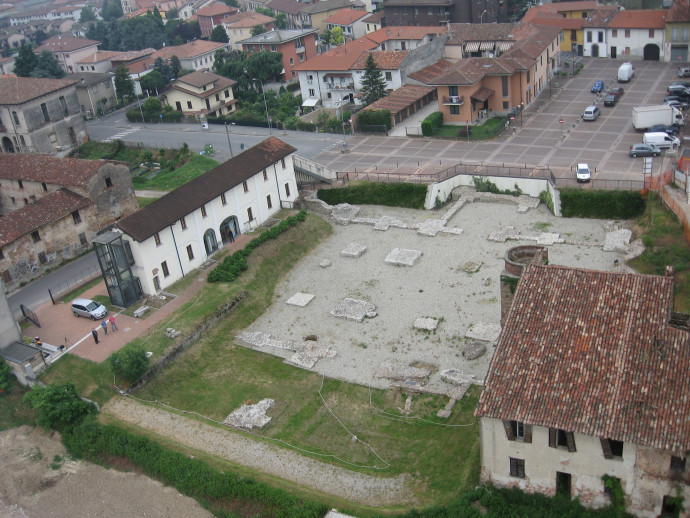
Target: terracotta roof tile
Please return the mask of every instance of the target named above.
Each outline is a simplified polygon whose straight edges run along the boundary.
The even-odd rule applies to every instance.
[[[224,14],[230,15],[238,12],[237,8],[228,6],[224,3],[220,2],[217,2],[210,5],[205,6],[200,9],[196,12],[197,16],[201,16],[212,17]]]
[[[461,23],[450,24],[450,31],[452,34],[447,44],[455,45],[470,41],[485,41],[508,40],[515,40],[515,35],[519,28],[519,24],[509,23],[489,23],[483,24]]]
[[[270,8],[277,12],[294,15],[298,15],[306,4],[297,0],[271,0],[266,3],[266,7]]]
[[[363,6],[362,2],[358,2],[357,0],[322,0],[312,3],[314,4],[308,4],[302,7],[301,12],[309,14],[313,14],[352,6],[358,8]]]
[[[608,27],[609,23],[612,21],[619,9],[619,6],[600,6],[590,12],[589,18],[586,18],[583,25],[585,27],[603,28]]]
[[[93,202],[87,198],[65,188],[61,188],[39,199],[34,203],[27,205],[0,218],[0,247],[5,246],[30,233],[46,225],[68,216],[74,211],[90,206]]]
[[[239,28],[240,27],[252,27],[258,25],[264,25],[275,22],[275,18],[251,11],[238,13],[223,20],[224,24]]]
[[[20,77],[12,74],[0,75],[0,103],[7,105],[13,105],[25,103],[30,100],[67,87],[75,84],[78,80],[70,79],[56,79],[42,78]]]
[[[8,179],[39,182],[68,186],[84,186],[106,161],[102,160],[89,160],[73,158],[60,158],[48,155],[33,154],[0,153],[0,179]]]
[[[364,70],[366,67],[366,61],[370,53],[372,54],[379,70],[397,70],[402,64],[405,59],[408,55],[410,51],[364,51],[350,68],[354,70]]]
[[[382,19],[383,18],[385,14],[384,10],[381,10],[371,14],[366,19],[362,20],[366,23],[380,24]]]
[[[386,96],[366,107],[365,110],[390,110],[393,115],[407,108],[418,100],[431,93],[436,89],[434,87],[418,85],[404,85]]]
[[[433,26],[391,26],[382,28],[367,34],[366,37],[380,44],[390,40],[421,40],[428,35],[434,35],[438,36],[446,34],[449,30],[445,27]]]
[[[272,164],[296,151],[294,147],[274,137],[269,138],[200,176],[192,180],[134,213],[118,221],[115,225],[136,240],[141,242],[217,197],[250,178]]]
[[[346,8],[337,12],[333,15],[325,19],[323,23],[329,24],[340,25],[349,25],[356,21],[368,16],[371,14],[365,11],[354,10],[350,8]]]
[[[576,11],[589,11],[594,9],[599,5],[597,1],[576,1],[552,3],[534,6],[529,9],[521,21],[525,23],[532,21],[533,18],[550,14],[556,14],[561,17],[560,13],[564,13]]]
[[[526,267],[519,283],[490,367],[475,415],[510,420],[637,444],[685,454],[690,448],[690,384],[686,378],[690,368],[690,332],[668,324],[674,293],[673,277],[615,273],[531,264]]]
[[[102,42],[99,41],[73,37],[67,37],[62,35],[58,35],[44,41],[41,45],[34,50],[34,52],[39,54],[44,50],[52,52],[68,52],[77,50],[92,46],[98,45]]]
[[[666,19],[667,22],[677,23],[690,22],[690,0],[675,0],[672,5],[668,12]]]
[[[301,71],[343,71],[350,70],[354,64],[361,55],[363,51],[370,50],[377,47],[377,43],[369,39],[366,36],[346,43],[345,44],[309,59],[308,61],[295,65],[292,70]]]
[[[517,70],[526,70],[533,64],[532,60],[504,57],[497,58],[470,58],[461,60],[454,64],[447,61],[441,60],[433,65],[417,71],[408,77],[430,85],[472,85],[489,75],[511,75]]]
[[[666,20],[667,10],[621,10],[615,16],[608,26],[611,28],[650,29],[664,29]]]
[[[97,51],[89,56],[77,62],[77,63],[82,64],[88,64],[97,63],[103,61],[108,61],[122,53],[115,51]]]

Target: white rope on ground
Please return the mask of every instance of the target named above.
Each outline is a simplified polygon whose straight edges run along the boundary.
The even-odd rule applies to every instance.
[[[388,412],[373,405],[372,400],[372,393],[371,386],[369,386],[369,404],[370,408],[385,415],[372,414],[373,415],[403,422],[410,422],[407,420],[416,420],[440,427],[456,428],[476,426],[478,423],[464,424],[451,424],[439,423],[415,416],[405,416]]]
[[[389,469],[391,465],[384,460],[367,444],[359,441],[371,449],[375,456],[383,461],[386,465],[385,467],[375,466],[368,466],[353,463],[340,458],[335,455],[315,452],[296,446],[281,439],[274,438],[259,434],[243,428],[223,423],[203,415],[196,412],[179,409],[157,400],[147,400],[139,398],[125,392],[114,384],[115,388],[120,395],[131,398],[144,403],[150,403],[166,407],[179,413],[195,415],[203,419],[219,425],[222,427],[229,427],[248,435],[283,445],[299,452],[316,456],[316,457],[329,458],[355,468],[375,470],[379,471]]]

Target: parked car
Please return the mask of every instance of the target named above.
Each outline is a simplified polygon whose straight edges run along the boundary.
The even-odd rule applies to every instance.
[[[598,80],[594,82],[592,87],[591,90],[592,93],[599,93],[603,91],[604,87],[604,82],[600,80]]]
[[[599,116],[601,112],[597,106],[592,105],[587,107],[584,111],[583,116],[583,120],[590,121],[595,121]]]
[[[667,95],[672,95],[679,96],[690,97],[690,88],[686,88],[681,86],[675,86],[672,88],[668,87],[667,91]]]
[[[106,316],[108,312],[106,307],[99,303],[90,299],[78,298],[73,301],[71,306],[73,314],[77,317],[83,316],[95,320],[101,319]]]
[[[632,145],[629,152],[629,156],[635,158],[640,157],[655,156],[659,156],[661,152],[656,146],[649,144],[645,144],[641,143]]]
[[[672,98],[666,100],[665,100],[663,104],[666,105],[674,106],[680,109],[680,110],[684,110],[687,109],[690,104],[687,100],[682,100],[678,98],[673,98],[675,96],[671,96]]]
[[[624,89],[621,87],[617,87],[619,88],[614,88],[610,90],[609,90],[608,94],[610,95],[614,95],[618,97],[619,97],[623,96],[624,92]]]
[[[588,164],[584,163],[577,164],[576,175],[577,182],[589,182],[591,179],[591,171]]]
[[[677,72],[678,77],[682,77],[682,78],[686,77],[690,77],[690,67],[678,67]]]
[[[685,88],[690,88],[690,82],[686,81],[675,81],[671,83],[670,84],[668,88],[672,88],[677,86],[681,86]]]
[[[619,97],[618,96],[609,94],[604,99],[604,106],[611,107],[615,106],[615,105],[618,101]]]
[[[667,134],[672,136],[676,136],[679,132],[678,127],[671,125],[672,126],[662,125],[655,125],[648,129],[648,132],[663,132]]]

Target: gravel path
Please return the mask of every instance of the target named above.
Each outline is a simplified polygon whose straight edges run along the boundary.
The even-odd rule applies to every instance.
[[[103,412],[114,416],[123,421],[171,439],[178,443],[259,471],[298,483],[311,489],[333,495],[365,505],[382,506],[412,502],[412,493],[406,488],[405,477],[383,478],[355,472],[311,459],[291,450],[247,437],[238,433],[142,404],[131,398],[116,396],[105,405]]]

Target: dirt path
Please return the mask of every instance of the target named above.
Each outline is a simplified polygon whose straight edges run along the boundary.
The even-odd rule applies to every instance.
[[[101,518],[140,517],[185,518],[190,516],[204,518],[213,516],[194,500],[146,476],[106,469],[90,463],[65,460],[66,454],[58,434],[46,434],[40,429],[25,426],[0,432],[0,464],[2,472],[0,479],[0,518],[68,518],[94,516]]]
[[[252,439],[235,432],[208,425],[196,420],[169,413],[165,410],[144,405],[131,398],[116,396],[105,405],[102,411],[121,420],[170,439],[178,443],[256,470],[288,480],[311,489],[336,496],[365,505],[377,506],[398,505],[413,502],[413,496],[405,482],[405,477],[383,478],[360,473],[317,461],[285,448],[276,446]]]

